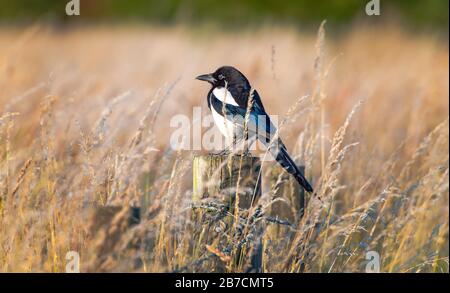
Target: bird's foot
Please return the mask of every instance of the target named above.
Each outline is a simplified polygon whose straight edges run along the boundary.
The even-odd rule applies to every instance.
[[[242,150],[237,153],[240,155],[247,156],[251,156],[251,152],[247,149],[243,150]]]
[[[231,154],[231,151],[229,149],[225,149],[219,152],[213,153],[213,155],[220,156],[227,156]]]
[[[241,150],[234,150],[231,148],[227,148],[219,152],[213,153],[213,155],[222,156],[227,156],[232,154],[241,155],[241,154],[245,156],[251,156],[251,153],[249,149]]]

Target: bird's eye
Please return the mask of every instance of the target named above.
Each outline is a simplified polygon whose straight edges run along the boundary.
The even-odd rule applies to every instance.
[[[224,75],[220,74],[218,77],[220,81],[221,80],[225,79]]]

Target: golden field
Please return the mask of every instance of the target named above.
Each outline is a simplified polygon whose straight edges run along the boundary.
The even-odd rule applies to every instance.
[[[184,28],[114,27],[93,27],[59,29],[36,25],[28,28],[0,28],[0,272],[65,272],[67,251],[79,251],[81,271],[160,272],[209,272],[221,269],[232,272],[244,272],[251,264],[252,248],[242,254],[242,262],[236,265],[228,248],[245,240],[250,249],[254,232],[259,230],[263,272],[365,272],[367,250],[380,254],[381,272],[448,272],[449,238],[449,57],[448,42],[435,35],[406,32],[394,26],[356,28],[345,33],[320,30],[318,34],[301,32],[286,28],[266,28],[238,33],[194,30]],[[199,224],[191,218],[192,157],[195,152],[171,150],[168,143],[171,132],[169,121],[176,114],[192,115],[192,108],[199,105],[207,115],[206,85],[193,79],[198,75],[212,71],[222,65],[233,65],[243,72],[260,94],[268,112],[286,119],[281,129],[281,136],[299,164],[305,165],[307,174],[317,193],[309,196],[304,216],[289,227],[281,227],[263,217],[247,225],[238,239],[223,234],[207,247],[195,232]],[[264,192],[259,203],[265,211],[273,201],[273,189],[267,177],[274,164],[263,165]],[[129,206],[141,206],[144,197],[146,207],[137,226],[128,227]],[[124,207],[102,222],[94,212],[104,205]]]

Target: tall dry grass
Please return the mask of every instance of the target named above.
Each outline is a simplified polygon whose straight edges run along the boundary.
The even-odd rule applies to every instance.
[[[82,271],[250,271],[258,266],[265,272],[357,272],[365,270],[367,250],[379,252],[382,272],[448,272],[449,232],[448,45],[437,37],[407,33],[395,27],[358,28],[338,37],[327,37],[322,26],[318,36],[286,29],[264,29],[255,32],[227,33],[192,32],[182,28],[86,28],[64,31],[38,26],[25,29],[0,29],[0,271],[39,271],[59,272],[65,270],[67,251],[80,252]],[[244,72],[261,95],[268,113],[282,116],[281,135],[297,161],[304,165],[317,193],[308,197],[304,217],[293,223],[265,215],[277,184],[270,186],[268,178],[274,164],[264,163],[264,192],[257,207],[245,214],[229,214],[223,206],[206,203],[197,207],[211,211],[209,243],[201,239],[205,228],[191,217],[191,152],[172,151],[168,144],[170,134],[169,119],[176,114],[192,115],[192,106],[202,106],[206,115],[206,87],[192,78],[226,64],[234,65]],[[130,227],[130,209],[137,205],[144,211],[139,224]],[[227,220],[235,217],[234,234],[226,233]],[[96,212],[103,206],[121,206],[103,214]],[[277,226],[283,226],[276,234],[269,231]],[[236,263],[236,254],[242,255]]]

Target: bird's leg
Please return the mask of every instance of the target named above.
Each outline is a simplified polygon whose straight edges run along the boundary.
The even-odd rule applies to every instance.
[[[225,155],[227,156],[231,154],[230,147],[228,147],[223,150],[217,153],[216,154],[216,155],[225,156]]]
[[[213,154],[215,155],[219,155],[221,156],[233,154],[235,153],[237,149],[236,146],[236,142],[242,140],[235,137],[233,137],[233,139],[231,143],[227,146],[223,150]]]
[[[251,138],[247,139],[243,138],[245,137],[240,137],[238,141],[238,144],[237,148],[242,152],[239,152],[243,155],[247,156],[251,156],[250,147],[254,141],[255,140]]]
[[[215,155],[219,155],[224,156],[222,155],[238,154],[242,154],[246,156],[251,156],[250,147],[252,144],[256,139],[254,137],[250,137],[248,140],[244,139],[244,137],[240,136],[234,136],[230,145],[226,146],[225,149],[216,153],[212,153]]]
[[[233,145],[228,144],[223,150],[212,154],[214,155],[223,156],[227,156],[231,154],[232,153]]]

